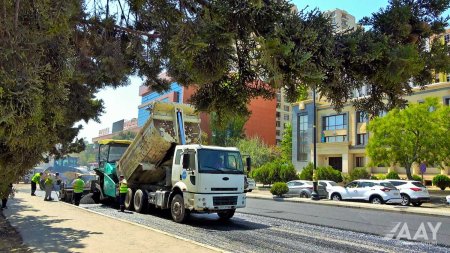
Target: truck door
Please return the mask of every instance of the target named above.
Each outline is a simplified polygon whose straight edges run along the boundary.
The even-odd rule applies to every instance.
[[[184,150],[183,154],[181,157],[181,164],[183,164],[183,155],[188,153],[189,157],[189,164],[188,168],[182,168],[181,170],[180,177],[180,181],[184,182],[187,187],[187,191],[193,191],[193,190],[196,186],[197,177],[196,154],[195,150]]]

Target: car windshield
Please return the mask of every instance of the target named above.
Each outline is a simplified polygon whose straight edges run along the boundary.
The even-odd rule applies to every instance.
[[[338,186],[338,184],[334,182],[327,182],[332,186]]]
[[[215,150],[207,149],[199,149],[198,152],[198,165],[200,173],[223,174],[243,174],[244,172],[242,160],[240,153],[237,151]]]
[[[96,179],[96,175],[82,175],[82,178],[81,178],[84,182],[88,182],[89,181],[94,180]]]
[[[382,182],[378,183],[382,186],[383,186],[387,188],[395,189],[395,187],[392,183],[388,182]]]
[[[413,185],[418,187],[425,188],[426,188],[422,183],[418,182],[412,182]]]

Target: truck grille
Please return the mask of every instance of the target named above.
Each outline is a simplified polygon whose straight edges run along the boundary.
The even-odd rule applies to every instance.
[[[237,205],[237,196],[224,196],[222,197],[213,197],[213,204],[214,206],[229,205]]]
[[[211,188],[211,191],[237,191],[237,188]]]

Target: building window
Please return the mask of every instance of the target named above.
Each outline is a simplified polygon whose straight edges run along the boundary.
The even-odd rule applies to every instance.
[[[281,125],[280,121],[276,121],[276,127],[280,127]]]
[[[276,130],[276,136],[280,136],[280,130]]]
[[[287,105],[285,105],[284,108],[284,110],[289,112],[290,111],[290,107]]]
[[[180,92],[174,92],[174,102],[176,103],[180,103],[181,102],[180,99]]]
[[[336,136],[331,136],[325,137],[325,142],[329,143],[338,142],[343,142],[347,141],[347,136],[345,135],[340,135]]]
[[[444,98],[444,105],[445,105],[449,106],[450,104],[450,98]]]
[[[280,117],[280,112],[276,112],[276,118],[279,119]]]
[[[368,135],[366,134],[357,134],[357,145],[366,145],[368,142]]]
[[[363,167],[365,166],[364,161],[364,157],[356,157],[356,167]]]
[[[447,42],[447,45],[450,41],[450,34],[445,34],[444,39],[446,44]]]
[[[358,111],[356,115],[357,121],[357,123],[361,123],[368,122],[368,118],[367,113],[362,111]]]
[[[281,94],[279,93],[277,93],[276,98],[279,103],[281,100]]]
[[[298,118],[298,143],[297,160],[300,161],[307,161],[308,159],[309,148],[308,147],[308,136],[307,132],[308,128],[308,115],[299,115]]]
[[[280,108],[281,107],[280,103],[277,103],[276,106],[276,108]]]
[[[323,117],[323,130],[332,130],[347,129],[347,116],[346,114],[343,114],[339,115],[335,115]]]
[[[289,120],[289,114],[285,114],[284,116],[284,120]]]

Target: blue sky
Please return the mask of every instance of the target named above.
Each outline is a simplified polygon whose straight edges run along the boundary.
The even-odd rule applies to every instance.
[[[83,122],[76,123],[83,125],[84,129],[79,132],[79,137],[85,137],[90,143],[92,138],[98,136],[98,132],[99,130],[107,127],[112,128],[112,123],[122,119],[126,119],[137,118],[138,112],[138,106],[140,103],[140,98],[138,92],[139,87],[142,83],[142,80],[138,78],[131,78],[131,83],[129,86],[116,89],[108,88],[101,91],[97,94],[97,97],[104,100],[105,112],[100,118],[101,123],[96,123],[91,120],[87,124]],[[371,14],[388,5],[388,0],[295,0],[291,2],[296,5],[299,10],[304,9],[307,5],[309,9],[317,8],[322,11],[330,10],[336,8],[345,10],[350,14],[355,16],[357,22],[365,16],[370,16]],[[450,13],[448,10],[446,14]]]

